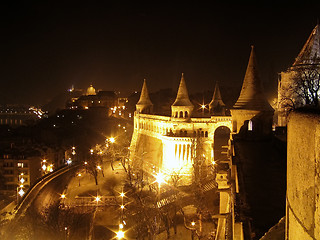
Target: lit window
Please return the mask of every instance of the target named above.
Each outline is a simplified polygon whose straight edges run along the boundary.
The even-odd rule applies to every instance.
[[[24,167],[24,164],[20,162],[18,162],[17,165],[17,167],[22,168]]]
[[[253,124],[251,120],[249,120],[248,125],[248,131],[252,131],[253,129]]]

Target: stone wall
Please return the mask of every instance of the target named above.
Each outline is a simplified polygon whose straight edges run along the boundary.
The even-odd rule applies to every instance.
[[[297,240],[320,239],[320,113],[314,113],[298,111],[291,114],[289,118],[288,129],[288,134],[287,138],[288,142],[287,169],[287,195],[286,218],[286,240]]]

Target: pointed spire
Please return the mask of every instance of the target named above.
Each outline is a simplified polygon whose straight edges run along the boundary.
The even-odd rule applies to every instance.
[[[209,104],[209,110],[210,114],[217,115],[225,115],[225,105],[222,99],[218,82],[218,80],[215,85],[215,89],[213,95],[212,101]]]
[[[212,102],[215,100],[220,100],[222,101],[220,90],[218,82],[218,80],[215,85],[215,88],[212,100]]]
[[[320,64],[320,27],[319,22],[312,31],[309,37],[296,59],[293,65],[293,67],[299,66],[307,64]]]
[[[258,72],[257,65],[256,57],[255,52],[253,44],[251,47],[251,51],[243,83],[239,98],[233,107],[237,109],[260,110],[273,110],[262,92],[262,88]]]
[[[146,79],[144,79],[143,87],[142,88],[140,98],[137,104],[136,103],[136,108],[138,112],[145,113],[150,113],[153,105],[149,97],[149,95],[146,83]]]
[[[193,105],[190,100],[189,97],[186,85],[184,78],[184,74],[182,73],[179,87],[176,99],[172,106],[193,106]]]

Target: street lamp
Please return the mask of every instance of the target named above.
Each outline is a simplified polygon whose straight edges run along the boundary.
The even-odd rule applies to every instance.
[[[109,141],[112,143],[116,142],[115,141],[115,139],[116,138],[113,137],[109,138]]]
[[[101,200],[101,196],[98,196],[98,195],[94,198],[94,201],[96,201],[97,206],[100,200]]]
[[[82,176],[81,173],[77,173],[79,174],[77,175],[79,178],[79,188],[80,186],[80,177]]]
[[[164,183],[165,183],[165,177],[163,173],[159,172],[158,172],[155,177],[156,178],[155,183],[156,181],[159,185],[159,188],[161,184]]]
[[[117,239],[123,239],[124,237],[124,232],[120,229],[117,233],[116,231],[116,235]]]
[[[20,196],[21,198],[23,196],[25,192],[23,192],[25,191],[21,188],[18,193]]]

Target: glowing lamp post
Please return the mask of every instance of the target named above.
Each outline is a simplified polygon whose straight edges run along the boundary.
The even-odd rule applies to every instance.
[[[196,224],[193,220],[191,223],[191,233],[192,235],[191,236],[192,240],[194,239],[195,231],[195,226]]]
[[[97,195],[94,199],[95,203],[96,201],[96,205],[97,207],[100,200],[101,202],[101,196],[99,196]]]
[[[116,233],[116,238],[119,239],[124,239],[124,233],[121,229],[117,232]]]
[[[25,192],[23,192],[25,191],[21,188],[18,193],[20,196],[21,198],[23,196]]]
[[[205,103],[204,105],[203,103],[201,106],[202,111],[202,115],[204,115],[204,111],[206,107]]]
[[[79,188],[80,186],[80,178],[82,175],[83,174],[79,173],[77,175],[79,179]]]
[[[160,189],[160,185],[163,183],[165,183],[165,177],[163,173],[159,172],[158,172],[155,177],[156,178],[155,182],[157,182]]]

